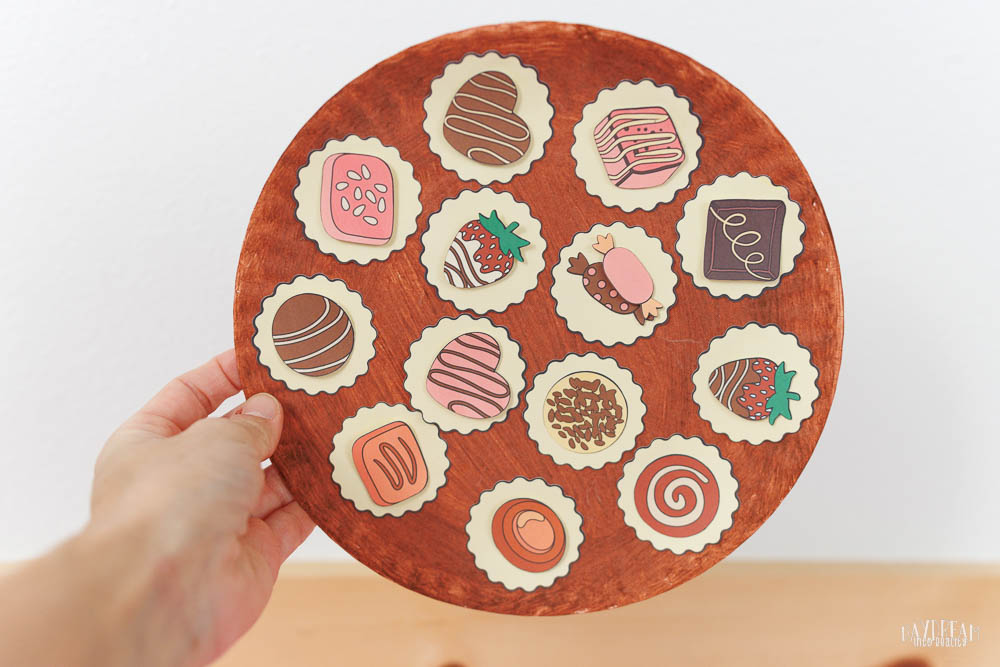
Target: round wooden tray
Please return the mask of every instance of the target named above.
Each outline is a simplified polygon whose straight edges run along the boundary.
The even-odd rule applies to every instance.
[[[810,178],[787,141],[764,114],[727,81],[684,55],[632,36],[586,26],[551,23],[522,23],[475,28],[414,46],[373,67],[342,89],[308,121],[279,159],[260,196],[248,228],[237,274],[234,310],[236,347],[246,394],[264,391],[277,395],[287,410],[285,432],[273,460],[296,498],[330,537],[368,567],[408,588],[451,603],[503,613],[542,615],[606,609],[641,600],[672,588],[711,567],[751,535],[778,506],[807,463],[825,423],[834,393],[841,359],[843,308],[839,267],[828,222]],[[616,484],[634,451],[600,469],[576,470],[541,454],[526,433],[523,396],[505,420],[480,433],[442,432],[451,466],[436,499],[399,518],[372,516],[342,498],[331,478],[330,443],[345,419],[378,402],[411,404],[403,385],[403,363],[424,328],[458,313],[427,281],[420,259],[420,235],[443,200],[480,185],[461,180],[429,150],[422,105],[432,82],[449,62],[489,50],[518,55],[550,89],[553,135],[530,172],[493,187],[527,203],[544,228],[546,268],[523,302],[487,316],[521,343],[527,384],[553,360],[594,350],[631,370],[649,408],[636,449],[679,432],[718,446],[739,482],[740,507],[719,543],[679,555],[654,549],[623,522]],[[574,126],[600,89],[646,78],[669,84],[692,102],[704,141],[690,186],[654,210],[623,213],[587,193],[570,154]],[[423,208],[415,235],[385,262],[343,263],[318,251],[295,216],[297,172],[326,140],[352,135],[377,137],[413,165]],[[807,230],[793,271],[757,298],[714,298],[680,270],[675,224],[699,186],[741,171],[767,175],[801,205]],[[617,220],[642,227],[671,253],[679,282],[668,322],[632,345],[589,344],[556,315],[550,290],[560,249],[593,224]],[[820,398],[798,432],[759,446],[731,441],[712,430],[692,400],[692,374],[712,338],[752,321],[776,324],[810,350],[819,375]],[[251,341],[261,302],[279,285],[303,274],[341,279],[361,294],[374,316],[376,354],[366,374],[336,394],[311,396],[272,380]],[[568,575],[530,593],[491,582],[475,565],[464,526],[482,491],[519,476],[544,479],[572,497],[583,520],[584,543]]]

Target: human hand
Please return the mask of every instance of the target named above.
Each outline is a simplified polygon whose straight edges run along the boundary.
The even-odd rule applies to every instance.
[[[170,383],[112,435],[97,460],[92,496],[91,521],[83,536],[116,550],[119,536],[128,535],[128,546],[151,567],[151,598],[135,602],[152,617],[140,621],[137,653],[141,663],[203,665],[221,654],[252,625],[265,607],[281,564],[309,534],[315,525],[289,493],[276,468],[259,466],[276,448],[282,427],[282,411],[279,402],[268,394],[256,394],[223,418],[207,418],[226,399],[242,390],[232,349]]]

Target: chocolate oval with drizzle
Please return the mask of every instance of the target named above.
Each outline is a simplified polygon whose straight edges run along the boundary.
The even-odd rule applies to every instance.
[[[445,116],[443,124],[443,136],[451,146],[470,159],[483,164],[500,166],[514,163],[524,156],[530,144],[530,133],[527,123],[514,112],[518,97],[518,90],[510,76],[498,71],[488,71],[478,73],[465,82],[455,94]]]

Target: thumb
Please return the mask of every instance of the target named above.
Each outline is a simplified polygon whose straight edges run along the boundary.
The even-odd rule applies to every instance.
[[[271,456],[279,441],[283,423],[283,413],[282,406],[275,397],[266,393],[261,393],[250,397],[245,403],[234,410],[227,417],[230,421],[243,427],[246,433],[245,441],[254,448],[259,460],[263,461]]]

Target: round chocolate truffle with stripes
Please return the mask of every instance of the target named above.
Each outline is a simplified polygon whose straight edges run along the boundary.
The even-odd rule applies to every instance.
[[[354,332],[349,316],[341,307],[327,297],[311,293],[294,295],[279,307],[272,324],[272,338],[279,356],[288,367],[303,375],[312,376],[325,376],[338,370],[346,364],[354,345]]]
[[[515,162],[524,156],[530,145],[530,131],[525,121],[514,112],[518,96],[517,86],[508,75],[497,71],[489,71],[476,74],[462,85],[456,93],[445,115],[442,134],[448,143],[465,156],[479,163],[490,165],[506,165]]]

